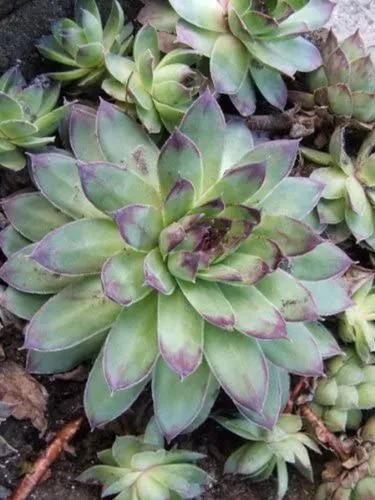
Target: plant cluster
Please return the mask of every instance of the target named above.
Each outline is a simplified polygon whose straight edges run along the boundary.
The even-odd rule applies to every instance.
[[[323,54],[303,36],[326,23],[334,5],[328,0],[205,0],[147,0],[138,18],[143,26],[135,35],[116,0],[104,25],[95,0],[77,0],[75,20],[58,20],[37,47],[44,56],[63,65],[63,70],[38,78],[28,87],[15,67],[0,78],[0,164],[18,171],[27,163],[33,188],[2,199],[2,209],[9,223],[0,233],[0,246],[6,258],[0,276],[7,286],[0,295],[0,305],[26,322],[27,369],[38,374],[64,373],[83,362],[94,361],[84,393],[84,409],[92,427],[102,426],[126,412],[150,384],[154,415],[143,437],[118,437],[112,448],[98,455],[102,463],[84,472],[80,479],[103,484],[103,495],[117,495],[116,499],[195,498],[211,482],[209,476],[195,465],[201,454],[163,447],[182,434],[192,432],[207,420],[221,390],[229,396],[237,416],[233,419],[215,416],[217,423],[249,441],[227,459],[225,471],[259,481],[278,471],[280,500],[288,490],[288,462],[312,480],[308,448],[319,452],[319,432],[313,440],[310,427],[302,420],[304,406],[327,433],[357,430],[362,422],[362,410],[375,408],[375,314],[374,271],[357,267],[339,244],[352,236],[370,253],[375,247],[375,137],[372,110],[374,64],[358,33],[339,44],[331,32]],[[335,123],[327,153],[287,138],[253,136],[245,120],[262,100],[282,110],[286,106],[288,77],[314,70],[307,78],[316,85],[289,96],[327,108]],[[344,488],[343,498],[366,499],[366,488],[373,485],[372,450],[363,461],[367,468],[360,482],[348,486],[340,473],[319,489],[320,498],[338,498],[335,491]],[[58,106],[61,84],[73,95],[88,92],[91,99]],[[310,177],[298,175],[299,153],[315,165]],[[361,146],[349,145],[345,135],[355,121],[360,134]],[[295,395],[299,377],[308,378],[311,394]],[[361,449],[370,450],[369,422],[362,430]],[[54,148],[52,134],[59,127],[59,141]],[[95,100],[103,90],[108,97]]]

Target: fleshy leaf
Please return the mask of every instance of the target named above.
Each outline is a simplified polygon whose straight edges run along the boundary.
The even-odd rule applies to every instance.
[[[300,375],[311,376],[317,376],[323,374],[323,366],[322,357],[317,344],[310,332],[303,323],[287,323],[288,338],[284,340],[275,340],[271,342],[262,342],[261,347],[267,358],[277,366],[283,368],[289,372]]]
[[[318,314],[322,316],[328,316],[337,314],[348,308],[352,303],[346,286],[342,278],[332,278],[321,281],[306,281],[302,282],[304,287],[309,291],[316,305]]]
[[[94,109],[80,104],[74,104],[71,109],[69,120],[69,136],[70,144],[75,156],[80,160],[88,162],[104,160],[104,157],[99,145],[96,133],[96,113]]]
[[[119,234],[115,225],[112,221],[101,219],[82,219],[82,220],[71,222],[53,231],[46,236],[38,243],[31,256],[38,263],[51,271],[71,275],[79,275],[94,274],[100,272],[102,266],[107,258],[124,248],[124,244]]]
[[[195,420],[202,408],[208,391],[210,387],[212,376],[206,362],[203,362],[195,372],[183,380],[167,366],[164,360],[160,358],[155,368],[152,385],[155,416],[162,431],[166,438],[169,442],[184,431]]]
[[[157,244],[159,235],[162,228],[162,217],[160,211],[154,207],[149,205],[133,204],[117,210],[114,215],[119,230],[126,243],[135,249],[145,251],[151,251]]]
[[[175,289],[176,284],[173,278],[169,272],[165,263],[163,260],[159,250],[155,248],[145,257],[143,267],[144,275],[144,279],[147,284],[148,285],[164,295],[171,295]]]
[[[300,282],[284,271],[278,269],[264,278],[256,285],[258,289],[280,312],[286,321],[303,321],[316,320],[318,317],[318,312],[312,296],[308,290]]]
[[[129,388],[140,383],[148,377],[158,356],[156,319],[157,315],[157,299],[156,294],[152,294],[130,308],[123,309],[109,333],[103,351],[103,368],[106,380],[111,390],[116,391]]]
[[[49,295],[38,295],[21,292],[9,286],[4,291],[0,293],[0,306],[21,318],[27,320],[31,320],[32,317],[49,298]]]
[[[159,349],[161,354],[168,365],[174,371],[183,379],[189,376],[198,368],[202,361],[204,320],[189,304],[181,291],[177,288],[172,295],[168,296],[160,294],[158,300],[158,317],[157,315]]]
[[[320,322],[308,322],[304,324],[308,329],[314,338],[317,344],[323,359],[327,359],[334,356],[338,355],[342,353],[341,349],[332,333]]]
[[[141,300],[151,292],[151,288],[145,286],[144,267],[145,254],[131,251],[123,251],[107,260],[102,269],[101,278],[104,291],[107,297],[122,305],[129,306]]]
[[[83,192],[77,166],[75,159],[69,156],[57,153],[43,153],[31,156],[31,167],[33,179],[35,183],[41,192],[52,204],[56,206],[65,213],[74,218],[89,217],[103,217],[103,214],[93,206],[86,197]]]
[[[219,105],[211,92],[207,89],[192,105],[184,117],[180,126],[181,132],[190,138],[196,145],[201,154],[204,168],[203,190],[207,190],[219,178],[220,172],[222,154],[224,146],[225,128],[225,119]]]
[[[190,181],[183,178],[178,179],[165,200],[164,205],[164,215],[165,223],[169,225],[171,223],[183,217],[193,206],[195,198],[195,192],[194,187]]]
[[[79,162],[78,167],[83,189],[88,199],[100,210],[104,212],[112,212],[130,204],[139,203],[149,204],[158,206],[160,202],[156,191],[148,184],[132,171],[126,168],[120,168],[112,164],[99,162],[85,164]]]
[[[263,407],[267,394],[268,386],[268,373],[267,364],[261,349],[256,341],[245,335],[235,332],[228,332],[208,324],[206,324],[205,333],[205,344],[204,346],[205,356],[210,367],[223,389],[237,402],[246,408],[257,411],[261,411]]]
[[[181,17],[190,23],[201,28],[212,31],[226,32],[224,12],[219,3],[215,0],[206,0],[203,5],[199,0],[191,0],[188,4],[183,0],[170,0],[170,3],[174,9],[179,15]]]
[[[223,173],[230,168],[237,164],[242,159],[244,155],[251,151],[254,147],[254,141],[251,132],[242,119],[232,119],[227,125],[225,133],[225,141],[221,169]]]
[[[244,334],[262,339],[268,339],[281,338],[286,336],[285,322],[280,313],[255,287],[234,287],[222,284],[221,288],[231,305],[235,315],[235,328]],[[251,308],[248,307],[251,303]]]
[[[10,255],[20,250],[30,244],[32,243],[25,238],[19,233],[10,225],[4,228],[0,233],[0,247],[2,251],[6,257],[10,257]]]
[[[185,135],[177,129],[176,129],[166,142],[161,150],[158,162],[158,173],[161,191],[164,200],[180,177],[190,181],[193,185],[198,196],[200,195],[202,184],[203,169],[201,156],[195,144]]]
[[[2,207],[7,218],[15,229],[26,238],[32,241],[37,241],[41,239],[49,232],[71,221],[71,219],[57,209],[45,198],[40,194],[36,192],[34,193],[22,193],[2,200]]]
[[[84,404],[86,415],[92,428],[103,425],[116,418],[130,408],[143,390],[147,381],[142,382],[134,387],[113,393],[109,389],[104,377],[102,365],[102,354],[97,357],[89,376],[86,386],[84,396]]]
[[[235,320],[232,308],[217,284],[199,280],[194,284],[182,280],[178,280],[179,285],[183,293],[194,309],[207,321],[221,328],[232,330],[234,326]]]
[[[107,329],[113,324],[121,310],[120,306],[106,298],[102,291],[100,279],[93,277],[68,286],[48,301],[37,313],[27,327],[25,334],[25,346],[30,349],[45,351],[54,351],[72,347]]]
[[[287,101],[287,88],[279,72],[274,70],[271,68],[262,64],[255,60],[252,60],[250,64],[250,71],[256,85],[266,100],[274,106],[282,110],[284,109]]]

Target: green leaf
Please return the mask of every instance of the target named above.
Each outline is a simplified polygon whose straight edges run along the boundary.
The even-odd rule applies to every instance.
[[[11,120],[21,120],[23,117],[23,111],[21,105],[14,99],[5,93],[0,91],[0,122]]]
[[[135,121],[125,114],[120,112],[118,109],[105,101],[101,101],[97,115],[97,133],[100,146],[106,158],[111,162],[125,165],[136,173],[146,181],[152,184],[156,185],[157,179],[156,165],[159,152],[155,145],[146,133]]]
[[[268,266],[257,256],[245,254],[246,253],[237,252],[230,255],[219,263],[211,265],[207,270],[198,273],[199,278],[210,281],[226,283],[233,285],[244,285],[249,286],[254,284],[264,277],[269,271]]]
[[[277,461],[277,469],[278,487],[277,498],[280,499],[284,498],[288,490],[288,472],[286,462],[282,458],[278,458]]]
[[[160,233],[162,229],[162,216],[159,210],[152,206],[139,204],[132,204],[118,210],[114,213],[114,217],[121,235],[127,244],[136,250],[145,251],[149,251],[156,247]]]
[[[235,165],[249,152],[254,148],[254,143],[251,131],[241,119],[234,119],[227,124],[225,135],[224,149],[222,157],[221,171],[224,172]]]
[[[260,190],[252,197],[248,201],[252,204],[258,203],[289,174],[292,169],[295,162],[299,146],[299,141],[291,140],[275,140],[258,145],[241,159],[240,165],[251,164],[264,161],[267,161],[265,180]]]
[[[176,24],[175,22],[175,27],[177,35],[177,41],[185,45],[189,46],[203,56],[210,57],[215,43],[220,34],[219,32],[209,31],[199,28],[187,22],[180,18]]]
[[[136,36],[134,41],[133,54],[134,59],[139,71],[140,69],[139,62],[143,54],[147,51],[151,51],[154,67],[159,63],[160,57],[160,53],[158,41],[158,37],[156,29],[150,25],[144,25],[138,32]]]
[[[108,332],[104,331],[99,333],[75,346],[70,348],[57,351],[44,352],[35,350],[29,350],[27,357],[27,370],[32,373],[40,374],[63,373],[71,370],[81,363],[90,359],[98,354]]]
[[[0,165],[14,171],[18,171],[23,169],[26,165],[26,159],[23,153],[18,149],[13,150],[4,152],[0,152]]]
[[[256,106],[256,98],[255,89],[249,73],[244,79],[240,87],[238,92],[229,96],[230,99],[237,110],[241,116],[247,117],[251,115],[255,112]]]
[[[321,281],[303,281],[302,284],[310,293],[316,306],[318,314],[321,316],[326,316],[335,315],[347,309],[352,303],[347,288],[343,279],[337,278],[333,278]]]
[[[261,342],[261,348],[267,358],[277,366],[284,369],[288,372],[305,376],[320,376],[323,372],[323,366],[322,357],[317,344],[313,337],[303,323],[287,323],[287,329],[288,339],[274,340],[271,342]]]
[[[215,0],[206,0],[203,5],[199,0],[191,0],[188,4],[183,0],[170,0],[170,4],[180,17],[192,24],[198,27],[213,31],[225,32],[226,30],[224,12],[219,3]]]
[[[31,320],[32,317],[49,298],[49,295],[37,295],[21,292],[9,286],[0,295],[0,305],[12,313],[21,318],[27,320]]]
[[[247,335],[256,337],[262,339],[268,339],[281,338],[286,336],[286,328],[284,320],[278,310],[254,287],[234,287],[226,285],[221,285],[221,289],[231,305],[235,315],[235,329]],[[251,303],[251,308],[248,307]]]
[[[121,6],[117,0],[114,0],[112,4],[111,10],[108,19],[104,28],[103,36],[103,40],[104,46],[106,50],[110,50],[114,43],[117,37],[124,25],[125,18],[123,10]]]
[[[159,425],[168,442],[186,430],[194,421],[203,407],[208,391],[211,386],[211,380],[212,376],[206,363],[204,361],[195,372],[183,380],[174,372],[170,369],[164,361],[160,358],[156,365],[153,378],[152,386],[155,415]]]
[[[261,93],[267,101],[278,109],[283,110],[285,107],[287,99],[287,89],[282,77],[279,72],[268,66],[265,66],[254,59],[251,60],[249,69],[252,77],[256,85]]]
[[[86,415],[92,428],[103,425],[113,420],[129,409],[143,390],[147,382],[147,380],[131,388],[121,391],[111,392],[105,380],[102,367],[102,353],[97,358],[91,371],[86,386],[84,396],[84,404]]]
[[[188,180],[193,184],[197,196],[201,194],[203,171],[202,158],[195,144],[185,135],[177,129],[176,129],[166,142],[161,150],[158,162],[158,173],[161,191],[163,199],[166,198],[177,181],[181,177]]]
[[[156,248],[151,251],[148,254],[145,258],[143,267],[145,283],[159,292],[165,295],[170,295],[174,292],[176,284],[161,256],[160,250]]]
[[[103,45],[98,42],[95,42],[87,44],[81,45],[78,50],[76,56],[76,60],[79,65],[85,68],[91,68],[96,67],[100,65],[104,59],[104,54]]]
[[[108,329],[115,321],[121,310],[120,306],[106,298],[102,291],[100,279],[96,277],[85,279],[78,283],[69,285],[47,302],[37,313],[27,327],[25,335],[25,347],[42,351],[60,350],[75,346],[101,332]]]
[[[317,322],[309,322],[304,324],[307,327],[317,343],[323,359],[325,359],[341,354],[341,350],[335,338],[331,332],[321,323]]]
[[[0,270],[0,276],[6,283],[20,291],[28,293],[43,294],[41,295],[56,293],[68,285],[77,281],[77,277],[66,276],[49,271],[40,265],[34,260],[30,256],[37,245],[33,244],[25,247],[19,251],[12,254],[8,260],[3,265]]]
[[[103,212],[112,212],[128,205],[136,203],[149,204],[156,206],[160,203],[158,195],[154,189],[131,170],[119,167],[109,163],[96,162],[94,163],[79,163],[78,168],[84,192],[87,197],[97,208]]]
[[[205,356],[212,371],[222,387],[233,400],[246,408],[257,411],[261,411],[266,399],[268,388],[268,373],[267,364],[261,349],[256,341],[245,335],[235,332],[228,332],[210,325],[206,324],[205,333],[205,342],[204,346]]]
[[[180,219],[193,207],[195,198],[195,192],[194,187],[191,182],[181,177],[172,188],[164,203],[164,218],[165,224],[169,225],[169,224]]]
[[[19,233],[10,225],[6,226],[0,233],[0,247],[5,256],[8,258],[14,253],[22,249],[32,243],[25,238]]]
[[[104,217],[102,213],[91,204],[84,194],[81,183],[75,159],[69,156],[57,153],[41,153],[43,154],[31,155],[31,168],[34,181],[40,191],[49,201],[63,212],[74,218],[89,217]]]
[[[99,43],[101,44],[103,36],[103,30],[100,15],[97,17],[97,13],[83,8],[81,11],[81,22],[82,26],[85,36],[88,42]],[[76,59],[79,51],[79,48],[76,55]]]
[[[244,202],[250,198],[261,188],[265,178],[266,166],[265,162],[261,162],[238,167],[234,167],[226,171],[221,179],[216,182],[204,195],[199,201],[201,203],[207,202],[213,199],[220,197],[225,204],[239,204]]]
[[[324,186],[319,182],[313,180],[300,177],[290,177],[282,180],[278,186],[262,201],[261,206],[264,212],[274,215],[284,215],[298,220],[302,220],[310,213],[320,200]]]
[[[212,79],[217,92],[224,94],[234,94],[238,92],[249,68],[249,63],[250,57],[248,52],[242,43],[230,33],[219,36],[213,48],[210,59],[210,70]]]
[[[316,320],[318,317],[317,309],[312,296],[307,289],[297,280],[291,275],[280,269],[278,269],[264,278],[256,285],[258,289],[280,312],[286,321],[305,321]]]
[[[157,301],[156,294],[150,294],[143,300],[129,308],[123,310],[112,327],[107,338],[103,352],[103,369],[107,383],[112,391],[123,390],[138,384],[147,378],[151,372],[158,355],[157,334]]]
[[[31,241],[37,241],[41,239],[49,232],[71,221],[71,219],[51,205],[41,194],[36,192],[32,193],[23,193],[7,198],[2,201],[2,206],[5,214],[10,222],[18,232]]]
[[[83,219],[66,224],[50,233],[41,240],[33,251],[32,258],[42,266],[54,272],[62,273],[70,275],[81,275],[94,274],[99,272],[106,259],[124,248],[124,243],[115,225],[112,221],[101,219]]]
[[[130,306],[146,297],[151,292],[151,288],[145,286],[144,265],[145,254],[135,252],[130,250],[121,252],[107,260],[102,269],[101,277],[104,291],[109,298],[118,303],[126,306]]]
[[[69,139],[70,145],[74,154],[79,160],[87,162],[104,160],[104,156],[99,146],[96,134],[96,113],[94,109],[84,105],[75,103],[71,106],[69,118]]]
[[[180,463],[182,464],[170,464],[163,466],[156,467],[151,473],[157,482],[160,482],[179,495],[186,498],[195,498],[200,496],[204,491],[204,486],[208,485],[210,478],[206,472],[194,465]]]
[[[283,254],[291,257],[303,254],[314,249],[319,244],[324,240],[308,226],[302,222],[296,220],[286,216],[264,214],[260,223],[253,232],[254,236],[259,236],[272,241],[277,244]]]
[[[159,348],[160,352],[168,366],[174,371],[183,379],[187,377],[197,370],[202,362],[204,321],[194,309],[190,305],[181,291],[177,288],[172,295],[166,296],[159,293],[158,302],[157,324]]]
[[[225,120],[221,109],[213,95],[208,89],[195,101],[185,115],[180,126],[180,131],[187,136],[194,142],[201,154],[204,168],[203,191],[207,190],[211,185],[217,181],[220,175],[222,154],[224,149],[225,127]]]
[[[227,300],[217,284],[199,280],[194,284],[182,280],[178,280],[178,283],[183,293],[194,309],[207,321],[221,328],[232,330],[235,322],[234,314],[229,302]]]

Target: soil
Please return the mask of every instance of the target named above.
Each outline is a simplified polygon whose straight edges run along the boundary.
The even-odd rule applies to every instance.
[[[96,461],[96,452],[110,446],[116,434],[141,433],[150,415],[151,405],[150,395],[146,393],[132,410],[125,416],[101,430],[90,431],[86,422],[75,438],[69,451],[64,452],[52,468],[49,475],[28,498],[36,500],[91,500],[100,498],[99,488],[79,484],[75,479],[79,473]],[[29,421],[20,421],[10,418],[0,426],[0,433],[18,452],[0,461],[0,485],[10,490],[14,488],[20,478],[30,467],[38,455],[47,445],[47,440],[68,421],[83,414],[82,397],[85,382],[54,380],[50,377],[37,377],[49,393],[48,408],[48,431],[42,438]],[[36,39],[49,31],[50,22],[60,17],[72,14],[73,0],[0,0],[0,73],[21,59],[23,72],[28,78],[48,69],[48,64],[40,58],[33,46]],[[215,480],[202,498],[209,500],[271,500],[276,498],[277,485],[275,477],[263,483],[253,484],[237,477],[223,476],[224,459],[242,443],[210,420],[189,436],[180,438],[176,442],[179,446],[204,453],[207,457],[201,464]],[[22,325],[14,321],[0,331],[0,343],[4,349],[6,358],[24,365],[25,353],[20,348],[22,344]],[[290,500],[313,499],[314,486],[290,469],[289,491],[285,499]],[[0,198],[28,185],[27,173],[11,174],[1,171]],[[133,18],[140,4],[138,0],[123,0],[122,3],[129,18]],[[314,463],[315,475],[317,479],[324,459],[318,458]],[[110,2],[106,0],[98,2],[107,12]],[[218,403],[226,405],[225,398]]]

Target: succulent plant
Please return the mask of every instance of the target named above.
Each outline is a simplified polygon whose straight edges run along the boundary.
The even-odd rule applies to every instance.
[[[326,365],[325,377],[318,380],[312,405],[315,412],[321,417],[328,428],[334,432],[339,432],[348,429],[356,429],[360,426],[362,418],[362,410],[375,408],[375,358],[373,355],[369,361],[365,363],[359,358],[354,349],[347,347],[344,351],[344,356],[340,355],[329,360]]]
[[[210,74],[217,92],[228,95],[241,115],[246,116],[250,115],[255,111],[256,103],[255,86],[259,90],[265,99],[277,108],[284,109],[287,97],[286,86],[281,75],[292,77],[297,71],[308,72],[320,66],[322,61],[319,51],[300,35],[324,26],[330,16],[333,6],[329,0],[312,0],[301,8],[304,2],[293,2],[296,12],[287,14],[285,10],[286,2],[268,2],[266,12],[255,2],[247,0],[210,0],[202,1],[169,0],[170,8],[167,1],[154,0],[147,2],[139,17],[140,22],[149,23],[162,32],[176,31],[178,42],[188,46],[210,59]]]
[[[332,239],[337,242],[343,241],[352,234],[358,242],[365,241],[370,247],[375,250],[375,131],[370,132],[362,144],[356,157],[352,157],[346,152],[345,135],[345,127],[339,127],[334,131],[329,144],[329,153],[318,151],[304,147],[300,150],[306,158],[324,167],[314,170],[310,178],[325,184],[325,188],[317,208],[318,215],[321,223],[327,225],[327,230]]]
[[[100,13],[95,0],[75,0],[75,20],[64,18],[52,23],[52,34],[41,38],[37,45],[38,49],[43,56],[62,65],[67,68],[48,74],[53,78],[67,84],[75,82],[79,89],[102,83],[105,73],[105,55],[109,53],[122,54],[126,53],[131,45],[133,27],[131,23],[124,24],[125,20],[124,13],[118,1],[113,0],[112,7],[109,17],[104,27],[102,21]]]
[[[54,141],[55,137],[51,136],[58,127],[60,121],[65,115],[68,109],[68,104],[61,107],[55,108],[60,95],[60,84],[51,82],[46,76],[39,76],[28,86],[17,65],[9,70],[0,77],[0,166],[15,170],[20,170],[26,166],[26,160],[23,150],[36,150]]]
[[[319,487],[314,500],[373,500],[375,492],[375,417],[370,417],[364,426],[361,430],[357,439],[358,443],[355,444],[353,456],[346,463],[342,464],[337,461],[328,463],[322,475],[324,481]]]
[[[371,360],[371,355],[375,350],[375,299],[374,276],[374,271],[369,271],[364,282],[353,295],[353,306],[349,308],[339,316],[339,333],[342,340],[348,343],[353,343],[358,356],[366,363]]]
[[[282,407],[281,395],[288,385],[288,372],[316,376],[323,372],[323,359],[340,352],[331,334],[316,319],[343,311],[352,303],[342,276],[352,263],[345,253],[331,243],[322,239],[304,220],[319,200],[323,185],[313,180],[288,176],[297,155],[298,141],[282,140],[253,145],[251,134],[242,120],[226,123],[215,97],[207,90],[191,107],[160,152],[138,123],[104,100],[97,111],[82,105],[75,105],[65,126],[75,158],[69,153],[49,151],[31,157],[32,178],[39,191],[17,194],[3,201],[3,209],[11,224],[0,234],[1,246],[8,259],[0,271],[0,276],[9,286],[1,296],[1,304],[29,322],[25,332],[25,346],[29,349],[28,370],[39,373],[62,372],[101,351],[89,376],[85,394],[85,409],[92,425],[101,425],[123,413],[135,401],[151,378],[155,412],[158,423],[169,440],[198,426],[205,420],[221,385],[245,416],[272,428]]]
[[[322,46],[323,65],[306,76],[307,85],[311,93],[291,91],[289,95],[292,100],[300,103],[309,109],[316,105],[328,107],[331,113],[338,116],[351,117],[361,122],[370,123],[375,120],[375,60],[370,50],[366,46],[358,30],[353,34],[339,43],[334,33],[330,31],[326,42]]]
[[[129,436],[117,437],[112,447],[99,453],[98,457],[102,464],[93,466],[81,474],[78,479],[83,482],[96,483],[103,485],[102,498],[113,494],[117,500],[128,499],[147,500],[160,498],[177,500],[195,498],[199,496],[210,481],[209,475],[194,463],[204,457],[204,455],[186,450],[172,449],[168,451],[164,449],[164,440],[153,418],[148,425],[144,436]]]
[[[286,494],[288,487],[288,476],[287,463],[292,463],[308,480],[313,481],[313,473],[307,448],[320,453],[319,447],[309,436],[302,431],[302,421],[299,416],[290,414],[282,414],[279,419],[274,429],[270,431],[256,425],[243,418],[230,419],[226,418],[217,418],[218,422],[225,428],[250,442],[242,446],[229,456],[225,464],[225,473],[240,474],[254,481],[262,481],[268,479],[276,468],[278,481],[278,490],[277,499],[281,500]]]
[[[136,34],[133,54],[134,60],[115,54],[109,53],[106,57],[106,65],[110,75],[103,83],[103,90],[118,101],[122,101],[135,107],[136,113],[149,132],[154,133],[160,132],[162,124],[171,131],[178,125],[192,101],[201,89],[204,82],[203,76],[191,66],[199,60],[198,53],[189,49],[176,49],[161,58],[156,30],[149,25],[144,27]]]

